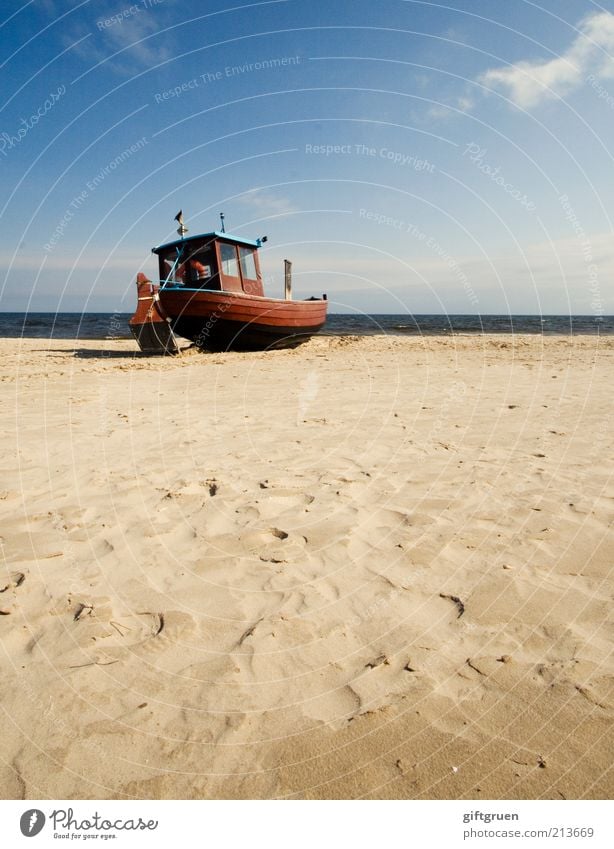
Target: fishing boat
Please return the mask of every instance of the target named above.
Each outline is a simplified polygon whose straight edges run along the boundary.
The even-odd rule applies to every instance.
[[[188,237],[181,210],[175,219],[179,223],[177,240],[152,248],[152,252],[158,256],[159,283],[154,283],[141,273],[137,275],[137,309],[128,323],[142,351],[149,353],[178,353],[179,347],[177,336],[190,340],[199,348],[212,351],[235,350],[258,350],[295,346],[307,340],[325,325],[327,310],[327,297],[293,300],[291,288],[291,263],[285,259],[285,298],[266,297],[264,293],[258,251],[267,237],[250,240],[226,232],[222,213],[220,230]]]

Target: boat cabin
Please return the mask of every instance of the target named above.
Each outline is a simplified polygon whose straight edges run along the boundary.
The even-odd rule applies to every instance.
[[[190,290],[204,290],[238,292],[260,296],[264,295],[257,251],[261,244],[260,240],[253,241],[233,236],[221,230],[209,233],[182,239],[151,249],[159,258],[159,276],[161,288],[180,288]]]

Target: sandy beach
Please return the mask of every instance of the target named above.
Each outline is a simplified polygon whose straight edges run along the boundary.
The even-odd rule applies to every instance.
[[[612,797],[614,490],[612,415],[613,337],[502,336],[318,338],[293,351],[145,357],[128,341],[0,340],[0,553],[0,638],[2,659],[0,777],[3,798],[216,798],[599,799]]]

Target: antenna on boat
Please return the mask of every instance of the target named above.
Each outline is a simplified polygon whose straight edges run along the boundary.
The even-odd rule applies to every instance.
[[[176,216],[174,220],[178,222],[179,226],[177,232],[182,239],[188,231],[188,228],[184,225],[183,220],[183,214],[181,209]]]
[[[221,228],[221,232],[224,233],[225,233],[225,226],[224,222],[225,216],[223,212],[220,212]]]

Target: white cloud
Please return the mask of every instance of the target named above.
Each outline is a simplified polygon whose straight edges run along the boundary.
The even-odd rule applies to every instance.
[[[260,189],[253,189],[248,191],[240,198],[240,202],[246,206],[255,214],[264,217],[287,214],[298,211],[289,199]]]
[[[558,57],[544,62],[521,62],[508,66],[488,70],[478,78],[479,82],[490,88],[499,89],[519,107],[531,109],[545,100],[566,96],[583,84],[589,75],[599,78],[614,77],[614,13],[600,12],[589,15],[578,23],[578,34],[567,50]]]
[[[429,108],[426,113],[426,118],[429,120],[444,120],[458,114],[447,105],[438,105],[430,107]]]
[[[453,118],[458,116],[459,112],[471,112],[475,105],[474,99],[467,94],[455,98],[452,102],[447,103],[443,102],[433,106],[429,107],[426,113],[427,120],[444,120]]]
[[[74,24],[64,35],[64,42],[71,47],[76,39],[81,40],[74,47],[75,53],[88,62],[91,70],[99,65],[105,64],[117,73],[130,76],[144,67],[154,67],[173,56],[173,44],[167,32],[163,38],[151,38],[164,27],[164,10],[160,10],[155,6],[148,8],[140,4],[128,5],[119,10],[107,5],[106,10],[98,8],[98,14],[89,30],[81,23]],[[82,41],[84,34],[94,36],[86,41]],[[53,0],[46,0],[49,4]]]
[[[155,66],[171,56],[171,52],[164,43],[160,43],[160,39],[154,40],[149,39],[159,28],[159,21],[153,13],[139,11],[139,13],[121,22],[103,30],[103,36],[116,51],[122,51],[122,56],[130,59],[146,67]],[[138,10],[143,7],[135,6]]]

